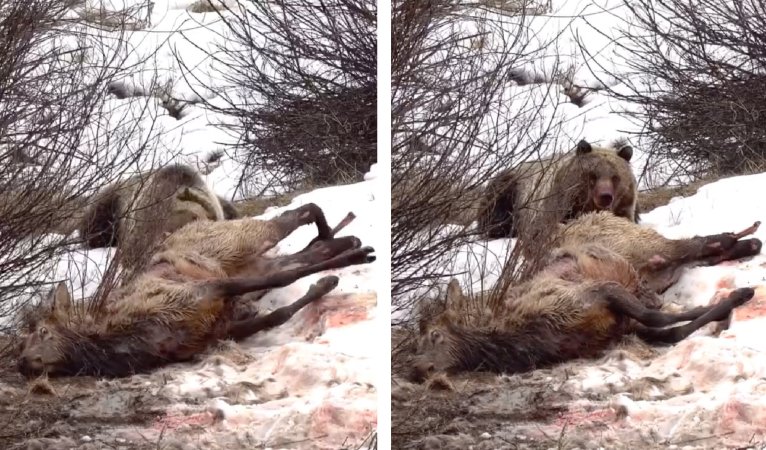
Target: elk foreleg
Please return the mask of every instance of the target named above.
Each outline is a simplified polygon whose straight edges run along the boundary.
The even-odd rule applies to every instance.
[[[257,256],[238,276],[245,276],[249,273],[258,274],[267,274],[295,268],[317,264],[332,258],[346,251],[361,247],[361,242],[358,238],[351,236],[336,238],[315,242],[305,249],[297,253],[290,255],[271,257]]]
[[[228,337],[237,340],[241,340],[261,331],[279,326],[283,324],[293,317],[296,313],[309,304],[319,299],[334,289],[338,283],[338,277],[334,276],[328,276],[322,278],[312,285],[304,296],[287,306],[279,308],[266,315],[239,320],[232,322],[228,330]]]
[[[762,248],[762,242],[756,238],[740,240],[744,237],[755,232],[761,223],[757,222],[739,233],[724,233],[706,236],[698,236],[688,239],[669,241],[673,243],[673,250],[666,255],[656,254],[646,261],[640,271],[647,281],[648,285],[656,292],[661,293],[677,282],[683,272],[684,268],[700,265],[715,265],[725,261],[729,261],[756,255],[760,253]]]
[[[282,214],[268,221],[275,226],[281,235],[280,239],[286,237],[301,226],[313,223],[317,225],[318,239],[328,239],[332,237],[332,231],[328,224],[325,216],[320,207],[313,203],[308,203],[297,208],[283,212]]]
[[[715,264],[726,260],[744,258],[742,257],[752,256],[760,252],[761,248],[761,241],[755,238],[742,241],[742,238],[755,232],[761,224],[756,221],[753,225],[738,233],[723,233],[715,235],[706,236],[691,238],[702,244],[701,248],[698,253],[694,259],[698,259],[704,262]]]
[[[336,269],[354,265],[370,263],[376,260],[375,256],[370,254],[375,250],[371,247],[363,247],[345,251],[331,258],[316,264],[293,268],[260,276],[230,278],[206,282],[200,286],[203,290],[202,297],[222,297],[226,299],[230,299],[236,296],[246,294],[250,292],[287,286],[299,279],[325,270]]]

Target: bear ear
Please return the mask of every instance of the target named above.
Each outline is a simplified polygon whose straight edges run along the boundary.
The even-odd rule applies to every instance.
[[[618,153],[617,151],[618,156],[625,160],[629,162],[632,157],[633,153],[633,149],[631,145],[626,142],[623,142],[618,148]]]
[[[576,154],[580,155],[581,154],[586,154],[592,152],[592,145],[585,140],[583,138],[582,140],[578,142],[576,149]]]

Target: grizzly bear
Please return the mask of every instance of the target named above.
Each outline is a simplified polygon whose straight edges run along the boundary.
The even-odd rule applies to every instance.
[[[480,231],[491,239],[518,236],[528,240],[541,232],[552,229],[556,224],[569,221],[587,212],[608,211],[637,223],[637,182],[629,163],[634,149],[624,140],[615,141],[610,147],[597,147],[582,139],[573,151],[548,159],[523,163],[514,168],[501,172],[489,182],[478,209],[478,223]]]
[[[121,265],[128,273],[139,270],[154,246],[160,243],[164,236],[195,220],[227,220],[236,218],[240,215],[234,206],[211,191],[197,170],[185,165],[175,164],[123,180],[106,187],[89,201],[79,225],[80,234],[87,248],[107,247],[116,245],[122,249]]]

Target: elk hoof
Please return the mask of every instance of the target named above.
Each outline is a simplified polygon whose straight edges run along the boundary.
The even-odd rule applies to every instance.
[[[364,251],[365,257],[364,262],[366,263],[370,263],[375,261],[377,256],[373,255],[369,255],[375,251],[373,247],[369,246],[365,246],[358,250]]]
[[[739,259],[756,255],[760,253],[762,248],[762,242],[756,238],[755,238],[738,241],[725,255],[729,260]]]
[[[319,295],[323,295],[331,291],[336,288],[339,282],[339,278],[336,276],[325,276],[317,281],[317,282],[310,287],[309,291],[317,292]]]
[[[753,288],[739,288],[730,293],[729,298],[735,308],[744,304],[754,297],[755,291]]]

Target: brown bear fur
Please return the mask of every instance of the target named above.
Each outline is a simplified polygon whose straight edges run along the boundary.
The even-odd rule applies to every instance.
[[[155,171],[138,175],[107,186],[90,200],[78,228],[87,248],[117,246],[121,248],[121,263],[128,274],[140,269],[147,255],[151,254],[152,248],[160,243],[166,235],[195,220],[222,220],[238,218],[239,214],[231,203],[215,195],[207,186],[199,173],[190,167],[183,165],[171,165]]]
[[[637,204],[637,183],[629,163],[634,149],[625,141],[617,141],[609,147],[596,147],[582,139],[575,149],[563,155],[548,159],[524,163],[514,168],[502,172],[489,182],[479,208],[478,222],[480,230],[492,239],[517,236],[527,240],[536,238],[556,225],[571,220],[589,212],[608,210],[617,215],[638,223]]]
[[[126,213],[127,205],[136,194],[143,180],[147,180],[151,173],[146,173],[110,184],[92,196],[87,202],[87,207],[79,221],[77,228],[83,237],[86,248],[93,248],[112,247],[118,245],[120,233],[121,218]],[[229,220],[241,218],[241,215],[234,204],[220,196],[216,196],[223,211],[224,219]],[[201,189],[196,179],[191,185]]]

